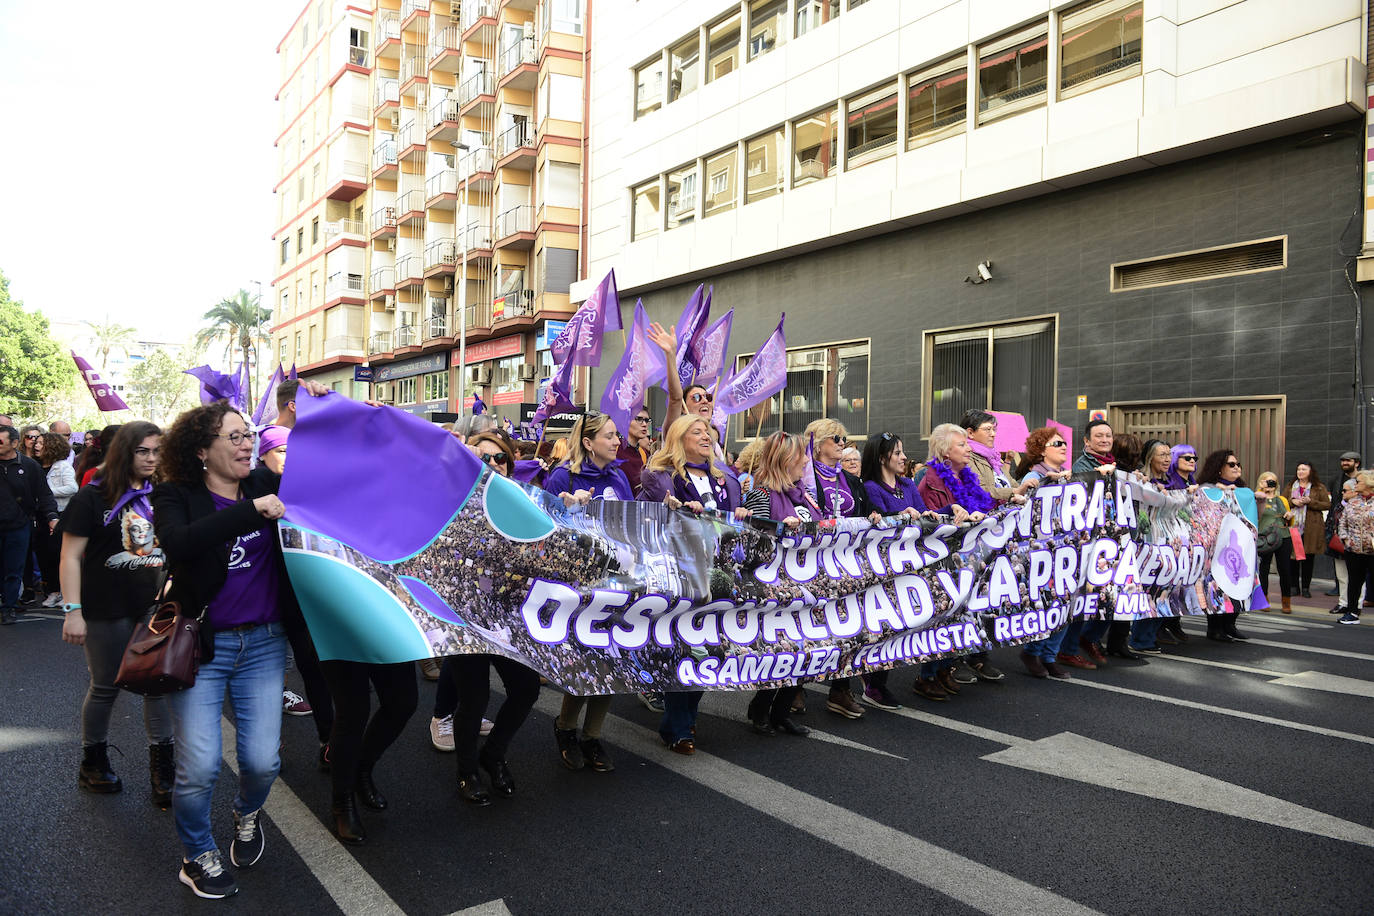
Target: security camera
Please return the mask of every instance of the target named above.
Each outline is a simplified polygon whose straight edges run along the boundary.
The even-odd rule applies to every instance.
[[[992,262],[989,260],[977,264],[977,270],[981,280],[985,282],[992,279]]]

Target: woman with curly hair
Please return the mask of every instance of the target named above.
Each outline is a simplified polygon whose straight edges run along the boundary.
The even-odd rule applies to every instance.
[[[1218,449],[1206,455],[1196,481],[1209,492],[1209,498],[1220,499],[1220,495],[1210,496],[1218,490],[1245,491],[1236,494],[1237,500],[1250,522],[1258,526],[1258,516],[1254,511],[1255,504],[1252,498],[1243,498],[1252,496],[1242,475],[1242,464],[1231,449]],[[1237,612],[1207,613],[1207,637],[1212,640],[1225,642],[1245,640],[1249,638],[1236,630]]]
[[[1023,480],[1030,479],[1041,485],[1060,483],[1070,476],[1067,457],[1068,444],[1063,434],[1055,427],[1040,427],[1029,434],[1018,471]],[[1022,646],[1020,659],[1031,675],[1038,678],[1070,679],[1070,674],[1059,665],[1061,657],[1059,650],[1069,631],[1070,624],[1045,637],[1029,642]]]
[[[279,769],[281,695],[287,647],[284,618],[289,611],[300,617],[284,566],[276,525],[285,509],[275,492],[280,479],[264,467],[251,469],[254,434],[238,411],[221,400],[181,413],[162,441],[163,482],[151,493],[155,525],[171,577],[170,599],[179,602],[185,614],[201,615],[201,658],[195,684],[169,696],[179,757],[172,803],[174,821],[184,852],[178,879],[201,898],[218,899],[238,892],[236,881],[223,861],[210,822],[212,796],[221,767],[221,717],[226,695],[233,706],[237,733],[238,791],[233,804],[234,833],[229,858],[238,867],[249,867],[260,860],[265,845],[259,815]]]

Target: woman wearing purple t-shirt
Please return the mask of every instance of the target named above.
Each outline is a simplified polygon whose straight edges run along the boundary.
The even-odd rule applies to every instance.
[[[250,469],[254,436],[239,412],[222,401],[189,410],[178,417],[161,444],[164,481],[152,493],[155,526],[171,578],[170,600],[178,601],[186,614],[201,614],[201,658],[195,684],[190,689],[169,695],[177,750],[177,769],[172,801],[174,823],[184,849],[179,880],[200,897],[214,899],[237,893],[237,882],[223,861],[211,828],[211,801],[221,765],[221,712],[227,695],[234,709],[240,784],[233,805],[234,834],[229,857],[241,869],[257,863],[265,847],[259,814],[279,770],[278,752],[282,714],[281,691],[287,643],[282,617],[294,600],[285,572],[275,523],[285,511],[275,492],[279,479],[264,468]]]

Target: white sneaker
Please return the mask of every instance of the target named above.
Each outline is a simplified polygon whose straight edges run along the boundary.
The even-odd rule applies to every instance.
[[[437,750],[443,752],[453,752],[455,748],[453,733],[453,719],[451,715],[441,718],[431,718],[429,729],[431,737],[432,746]]]
[[[494,727],[494,723],[490,719],[482,718],[479,730],[480,736],[488,736]]]
[[[47,608],[53,608],[57,607],[63,603],[63,595],[59,592],[53,592],[48,594],[42,603],[42,607]]]

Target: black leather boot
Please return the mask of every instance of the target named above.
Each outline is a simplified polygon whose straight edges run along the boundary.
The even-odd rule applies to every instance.
[[[99,743],[83,747],[83,757],[79,770],[78,781],[79,787],[95,793],[104,794],[116,793],[122,790],[122,781],[112,770],[109,760],[107,743]]]
[[[174,743],[171,738],[149,746],[149,768],[153,803],[161,809],[166,810],[171,806],[175,772]]]
[[[355,789],[359,801],[365,806],[374,810],[385,810],[388,804],[386,799],[377,788],[373,780],[373,764],[360,765]]]
[[[365,840],[365,829],[360,819],[352,791],[334,795],[332,799],[332,812],[335,820],[336,834],[342,842],[351,845],[362,845]]]

